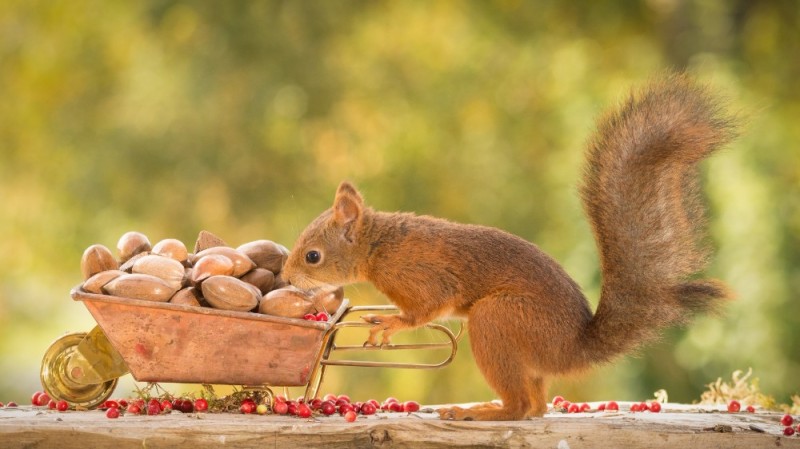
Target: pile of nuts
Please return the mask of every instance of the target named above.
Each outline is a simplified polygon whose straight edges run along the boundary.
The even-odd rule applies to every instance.
[[[317,320],[326,319],[338,310],[343,300],[343,289],[339,287],[324,287],[308,291],[289,285],[279,276],[289,253],[287,248],[269,240],[257,240],[243,244],[236,248],[230,247],[221,239],[206,231],[200,233],[192,253],[178,239],[164,239],[153,245],[143,233],[132,231],[124,234],[117,243],[118,258],[104,245],[96,244],[86,248],[81,260],[81,269],[84,280],[81,288],[86,292],[135,299],[237,311],[250,311],[291,318],[302,318],[311,315]]]

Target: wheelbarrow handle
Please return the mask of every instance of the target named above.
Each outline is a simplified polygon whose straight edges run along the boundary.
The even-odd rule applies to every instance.
[[[327,366],[372,367],[413,369],[436,369],[450,364],[455,357],[459,341],[463,335],[464,329],[463,322],[459,322],[458,332],[454,334],[452,330],[445,326],[437,323],[429,323],[421,327],[440,332],[445,335],[447,341],[436,343],[402,344],[391,344],[379,346],[349,345],[339,346],[335,344],[335,336],[341,330],[347,328],[371,328],[373,324],[362,321],[339,321],[329,329],[323,338],[323,343],[314,369],[310,377],[305,394],[306,399],[316,397]],[[445,359],[437,363],[384,362],[377,361],[347,360],[329,360],[332,351],[365,351],[388,350],[439,349],[441,348],[450,348],[450,353]],[[371,306],[353,306],[346,309],[342,315],[342,319],[351,313],[366,312],[400,312],[397,307],[390,305],[375,305]]]

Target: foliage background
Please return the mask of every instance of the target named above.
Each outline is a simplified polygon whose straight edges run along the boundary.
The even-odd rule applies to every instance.
[[[705,384],[738,368],[754,367],[763,389],[784,401],[800,388],[800,320],[796,299],[800,284],[800,88],[800,10],[794,0],[651,0],[638,2],[474,1],[244,1],[238,2],[145,0],[136,2],[7,0],[0,4],[0,374],[0,401],[23,400],[38,388],[39,361],[49,343],[65,331],[87,331],[95,324],[83,306],[70,300],[69,289],[80,281],[79,262],[82,251],[93,242],[113,247],[122,232],[139,229],[154,241],[173,236],[191,245],[200,229],[208,229],[234,244],[267,237],[290,247],[303,226],[329,205],[339,180],[353,180],[376,209],[413,211],[504,228],[536,243],[564,264],[593,300],[599,296],[597,253],[576,194],[584,146],[597,114],[657,72],[684,67],[725,94],[749,124],[740,139],[704,166],[705,194],[711,211],[709,232],[718,253],[709,274],[726,280],[739,294],[723,316],[698,318],[689,328],[669,331],[661,342],[581,377],[558,381],[552,390],[574,400],[643,399],[665,387],[675,401],[696,401]],[[324,389],[363,398],[392,395],[433,403],[493,399],[472,361],[467,343],[462,345],[454,365],[435,371],[330,369]],[[360,305],[386,302],[369,285],[348,287],[347,295]],[[117,393],[126,395],[134,382],[126,378]]]

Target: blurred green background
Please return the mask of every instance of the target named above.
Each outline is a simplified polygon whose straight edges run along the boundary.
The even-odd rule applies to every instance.
[[[800,9],[796,1],[652,0],[639,2],[475,1],[322,1],[182,2],[158,0],[130,2],[5,0],[0,7],[0,401],[24,401],[39,388],[39,361],[50,342],[67,331],[88,331],[95,323],[82,304],[71,301],[68,290],[81,281],[78,261],[84,249],[95,242],[114,248],[121,233],[137,229],[155,241],[172,236],[192,245],[199,230],[207,229],[235,245],[264,237],[291,246],[304,225],[330,204],[337,184],[346,178],[356,183],[372,206],[386,210],[406,210],[503,228],[531,240],[562,262],[594,302],[599,290],[598,258],[577,194],[585,144],[597,115],[654,74],[669,68],[685,68],[725,95],[747,122],[742,138],[702,167],[710,214],[709,234],[717,252],[709,274],[727,281],[739,295],[721,317],[702,317],[687,328],[669,330],[660,342],[578,378],[557,381],[551,391],[576,401],[648,399],[656,389],[667,388],[671,401],[696,401],[707,382],[752,366],[763,390],[784,402],[800,389],[800,316],[796,301],[800,283],[800,28]],[[430,403],[477,401],[494,398],[473,363],[466,339],[453,365],[435,371],[331,368],[323,389],[360,398],[393,396]],[[387,300],[366,284],[347,288],[347,295],[357,304],[383,304]],[[433,360],[438,356],[415,352],[402,356],[406,360]],[[126,375],[116,396],[128,395],[134,382]],[[342,338],[362,342],[364,333]],[[411,337],[432,338],[425,330]]]

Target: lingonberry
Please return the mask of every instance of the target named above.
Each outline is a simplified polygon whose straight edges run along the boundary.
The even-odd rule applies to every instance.
[[[334,403],[329,400],[327,400],[322,402],[320,406],[320,411],[325,415],[329,415],[327,416],[334,414],[336,411],[336,407]]]
[[[376,413],[377,409],[377,407],[371,402],[366,402],[361,406],[361,410],[360,410],[363,415],[372,415]]]
[[[117,401],[111,400],[106,400],[104,403],[104,407],[108,409],[109,408],[119,408],[119,404]]]
[[[11,401],[6,404],[6,407],[12,407],[10,408],[17,407],[18,407],[17,403],[13,401]]]
[[[552,399],[552,404],[554,407],[557,406],[566,399],[562,396],[558,395]]]
[[[35,406],[38,406],[39,404],[39,396],[43,394],[41,391],[37,391],[32,395],[31,400],[31,404]]]
[[[568,409],[568,413],[576,413],[580,412],[580,407],[578,404],[574,403],[571,403]]]
[[[56,401],[52,399],[48,402],[48,409],[52,410],[55,409],[56,409],[57,401]]]
[[[785,427],[783,433],[786,436],[791,436],[795,434],[795,429],[791,427]]]
[[[120,415],[118,408],[114,407],[108,408],[108,409],[106,413],[107,418],[111,419],[115,419],[119,417]]]
[[[147,404],[146,409],[147,416],[148,415],[157,415],[161,413],[161,409],[160,404],[157,400],[152,400]],[[113,409],[108,409],[111,410]]]
[[[640,407],[638,403],[635,403],[630,406],[630,412],[638,412],[640,411]]]
[[[342,394],[337,397],[337,400],[342,400],[347,402],[350,403],[352,402],[350,397],[349,396],[345,394]]]
[[[195,400],[194,405],[194,409],[198,412],[204,412],[208,410],[208,402],[205,398],[200,398]]]
[[[277,414],[284,415],[288,413],[289,405],[285,402],[280,402],[276,401],[273,405],[273,411]]]
[[[572,403],[570,401],[566,400],[559,402],[558,408],[562,409],[560,410],[568,411],[569,408]]]
[[[605,411],[606,409],[606,403],[602,403],[598,405],[598,411]]]
[[[367,402],[372,404],[376,409],[381,409],[380,404],[377,400],[373,399],[369,399]]]
[[[343,403],[337,407],[340,414],[341,415],[343,415],[350,411],[355,412],[354,406],[352,404],[348,403]]]
[[[322,322],[326,322],[329,320],[329,316],[327,313],[323,312],[320,312],[315,315],[315,320],[318,321]]]
[[[245,401],[241,403],[240,408],[241,413],[246,414],[252,414],[255,409],[256,408],[254,402]]]
[[[117,400],[118,404],[119,404],[120,408],[126,408],[128,405],[128,401],[124,399],[121,399]]]
[[[294,401],[289,401],[288,403],[287,401],[288,407],[288,414],[291,415],[296,415],[297,413],[297,406],[298,404]]]
[[[0,403],[0,407],[1,409],[4,405],[1,401]]]
[[[755,408],[751,405],[748,405],[746,409],[746,411],[750,413],[754,413],[755,412]]]
[[[659,413],[661,410],[661,404],[658,402],[652,401],[649,407],[649,410],[654,413]]]
[[[190,399],[186,398],[187,399],[182,399],[180,404],[180,408],[179,410],[184,413],[192,413],[194,410],[194,404]],[[173,409],[175,409],[174,406]]]
[[[787,426],[791,426],[794,422],[794,420],[791,415],[787,414],[785,414],[781,419],[780,421],[782,425]]]
[[[344,417],[347,422],[352,422],[356,421],[357,417],[357,414],[353,411],[352,410],[345,413]]]
[[[297,415],[301,418],[307,418],[311,417],[312,413],[312,411],[308,405],[304,403],[300,403],[297,407]]]
[[[141,413],[141,407],[135,403],[132,403],[128,405],[127,410],[128,413],[136,415]]]
[[[56,409],[61,412],[67,411],[69,407],[69,404],[64,400],[58,400],[56,404]]]
[[[617,402],[613,401],[609,401],[605,406],[605,410],[610,412],[611,411],[619,411],[619,407]]]
[[[404,412],[404,405],[397,402],[393,402],[389,404],[389,410],[392,412]]]
[[[304,321],[305,320],[310,321],[316,321],[316,315],[311,313],[308,313],[303,316]]]
[[[732,413],[736,413],[740,411],[741,407],[741,405],[739,401],[735,400],[731,400],[728,404],[727,408],[728,412]]]
[[[324,395],[322,399],[324,401],[330,401],[334,403],[335,403],[338,398],[337,395],[331,394],[333,393],[329,393],[325,395]]]
[[[579,411],[582,412],[587,412],[591,410],[591,408],[589,404],[588,403],[584,403],[580,405]]]
[[[407,401],[403,403],[403,411],[406,412],[415,412],[419,411],[420,407],[420,404],[415,401]]]

